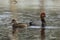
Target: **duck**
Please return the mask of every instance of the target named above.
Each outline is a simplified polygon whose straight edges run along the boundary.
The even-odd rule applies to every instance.
[[[27,28],[28,24],[24,23],[16,23],[18,22],[14,19],[13,18],[11,22],[12,24],[12,31],[13,29],[12,34],[14,34],[15,33],[17,28]]]

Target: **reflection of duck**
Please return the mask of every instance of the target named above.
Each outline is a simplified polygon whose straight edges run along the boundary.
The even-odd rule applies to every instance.
[[[12,1],[16,4],[18,2],[15,0]]]
[[[27,24],[23,23],[17,23],[15,19],[12,20],[13,26],[12,24],[13,32],[12,33],[14,34],[16,30],[16,28],[25,28],[26,27],[27,29]]]

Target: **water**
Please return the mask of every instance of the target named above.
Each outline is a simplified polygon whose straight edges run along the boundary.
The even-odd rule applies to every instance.
[[[59,4],[60,5],[60,1],[57,1],[57,0],[53,1],[52,0],[47,0],[45,1],[45,12],[46,12],[46,18],[45,19],[46,19],[46,22],[48,27],[49,26],[50,28],[46,28],[46,30],[45,30],[45,35],[46,35],[46,37],[45,40],[60,40],[60,28],[56,28],[56,27],[60,27],[60,11],[59,11],[60,10]],[[40,21],[40,8],[39,5],[41,6],[41,4],[40,5],[38,1],[36,1],[37,2],[37,4],[36,3],[33,3],[33,1],[30,0],[30,1],[29,0],[28,1],[27,0],[23,3],[23,0],[21,0],[19,1],[19,0],[17,0],[19,2],[17,3],[17,18],[19,22],[26,23],[26,22],[29,23],[30,22],[30,20],[33,20],[33,22],[34,24],[41,26],[41,21]],[[10,4],[9,3],[8,0],[6,1],[2,0],[0,4],[3,4],[3,5],[0,5],[0,40],[10,40],[10,39],[13,39],[11,38],[12,36],[11,32],[12,32],[12,28],[11,27],[9,27],[9,24],[11,20],[11,16],[12,14],[10,14],[11,12],[10,12],[9,6]],[[40,32],[42,30],[38,27],[37,28],[29,28],[27,29],[27,34],[25,29],[22,29],[21,30],[19,29],[19,32],[17,33],[17,36],[18,36],[18,40],[40,40],[41,39],[41,36],[40,33],[42,33]],[[30,3],[29,5],[29,2],[32,2],[33,4]],[[24,3],[28,3],[28,5],[27,4],[26,5]],[[54,26],[51,28],[51,26]],[[19,5],[21,3],[21,5]],[[22,4],[24,4],[23,6]],[[38,7],[37,9],[36,7]],[[22,1],[20,2],[20,1]],[[35,5],[36,4],[36,6]],[[31,5],[33,5],[31,6]],[[55,26],[57,26],[55,27]],[[5,2],[6,2],[6,3]],[[26,5],[27,5],[27,6]],[[26,6],[26,7],[25,7]]]
[[[52,13],[50,14],[48,13],[47,15],[48,17],[46,17],[46,22],[48,27],[49,25],[50,29],[49,28],[46,28],[46,30],[45,30],[45,35],[46,35],[46,37],[45,40],[60,40],[60,28],[56,28],[56,27],[60,27],[60,21],[59,18],[57,17],[57,15],[54,15],[55,13],[52,15]],[[39,27],[34,28],[32,27],[32,28],[29,28],[27,29],[27,33],[26,33],[26,30],[24,29],[21,30],[19,29],[19,32],[17,33],[17,36],[18,36],[18,40],[40,40],[41,39],[41,36],[40,33],[42,33],[40,32],[41,31],[41,29],[39,29]],[[9,24],[11,20],[11,17],[4,17],[4,13],[3,16],[2,16],[3,18],[0,18],[0,22],[2,22],[0,23],[0,40],[8,40],[11,39],[12,35],[11,33],[12,32],[12,28],[11,27],[9,27]],[[25,12],[22,10],[23,12],[22,13],[19,13],[19,15],[18,15],[19,19],[18,20],[19,22],[23,22],[26,23],[28,21],[29,23],[30,19],[32,19],[36,25],[36,24],[41,26],[40,18],[39,18],[39,11],[38,14],[35,13],[33,13],[34,11],[32,11],[31,10],[29,11],[27,16],[25,12],[27,12],[26,10]],[[34,16],[31,15],[34,14]],[[10,34],[10,37],[9,37]],[[20,14],[22,14],[20,15]],[[21,16],[23,16],[21,17]],[[52,26],[52,28],[51,27]],[[55,26],[57,26],[55,27]],[[30,14],[31,13],[31,14]],[[59,15],[59,14],[58,15]],[[30,15],[30,16],[29,15]]]
[[[39,28],[29,28],[28,27],[27,32],[26,34],[26,29],[19,29],[18,33],[17,31],[17,36],[18,40],[40,40],[41,38],[40,34],[41,32],[40,33],[41,29]],[[45,40],[60,40],[60,29],[58,28],[53,29],[55,28],[49,28],[49,27],[45,29]],[[7,27],[8,26],[0,26],[1,27],[0,30],[0,40],[8,40],[12,39],[8,36],[10,35],[12,38],[11,34],[12,36],[11,31],[12,33],[12,29]]]

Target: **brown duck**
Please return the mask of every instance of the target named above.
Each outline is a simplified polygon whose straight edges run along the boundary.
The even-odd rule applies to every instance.
[[[24,28],[28,26],[27,24],[23,23],[17,23],[15,19],[13,19],[11,23],[13,23],[12,26],[12,30],[13,28],[12,34],[14,34],[15,33],[17,28]]]

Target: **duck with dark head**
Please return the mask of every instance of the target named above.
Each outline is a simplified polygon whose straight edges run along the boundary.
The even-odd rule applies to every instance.
[[[13,28],[12,34],[14,34],[15,33],[17,28],[25,28],[26,26],[26,29],[28,25],[25,23],[17,23],[15,19],[12,19],[12,23],[11,21],[12,25],[12,30]]]
[[[45,19],[46,15],[45,12],[42,12],[40,15],[42,25],[41,23],[41,40],[45,40],[45,29],[46,23]]]

